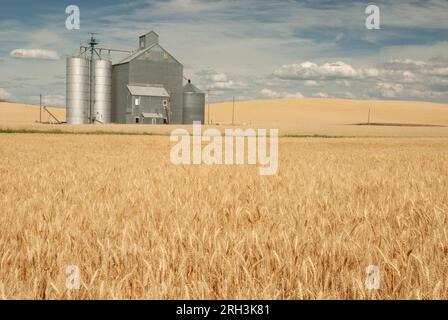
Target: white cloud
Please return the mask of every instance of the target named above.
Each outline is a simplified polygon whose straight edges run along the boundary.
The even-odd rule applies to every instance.
[[[376,88],[382,97],[389,98],[396,98],[401,93],[403,89],[403,85],[395,83],[386,83],[380,82],[376,84]]]
[[[218,91],[228,91],[240,89],[244,87],[244,83],[240,81],[232,80],[227,74],[223,73],[219,73],[211,69],[203,70],[195,73],[199,76],[199,81],[207,90]]]
[[[409,71],[403,71],[403,81],[407,83],[411,83],[415,82],[416,78],[415,74]]]
[[[260,90],[260,94],[264,97],[269,98],[277,98],[279,97],[278,93],[269,89],[265,89],[267,88]]]
[[[236,90],[241,88],[245,85],[241,82],[237,82],[232,80],[227,80],[229,81],[221,81],[210,84],[205,87],[209,90],[224,91]]]
[[[403,59],[394,59],[390,60],[387,64],[388,67],[397,67],[401,68],[404,66],[408,67],[413,66],[422,67],[426,65],[427,64],[423,61],[419,60],[415,60],[407,58]]]
[[[294,93],[282,92],[277,92],[270,89],[265,88],[260,91],[261,96],[265,98],[273,99],[292,98],[303,98],[304,96],[299,92]]]
[[[424,90],[412,89],[410,91],[409,89],[408,95],[413,98],[423,98],[425,99],[430,98],[428,99],[440,97],[443,93],[441,92],[436,92],[428,90]]]
[[[7,100],[11,98],[12,98],[12,94],[8,92],[8,91],[2,88],[0,88],[0,99]]]
[[[294,93],[288,93],[284,94],[284,97],[287,98],[295,98],[299,99],[304,98],[303,94],[301,92],[298,92]]]
[[[380,70],[379,70],[376,68],[365,68],[360,71],[361,77],[367,78],[371,78],[378,77],[380,74]]]
[[[322,92],[319,92],[315,93],[311,96],[318,98],[327,98],[330,96],[326,93]]]
[[[439,68],[436,68],[428,70],[425,71],[425,73],[432,75],[439,76],[443,77],[448,76],[448,67],[443,67]]]
[[[312,62],[307,61],[300,64],[283,65],[282,67],[274,71],[274,75],[282,79],[298,79],[309,80],[330,79],[334,79],[355,78],[359,74],[352,66],[341,61],[333,62],[327,62],[320,66]]]
[[[305,80],[304,83],[305,86],[310,87],[317,86],[318,84],[318,82],[314,80]]]
[[[227,82],[228,80],[227,75],[223,73],[217,73],[219,74],[215,74],[209,75],[208,79],[215,82]]]
[[[35,59],[52,60],[56,60],[60,59],[59,55],[54,51],[49,50],[37,49],[15,49],[10,52],[9,56],[12,58],[26,58]]]
[[[415,99],[419,100],[426,99],[432,101],[443,101],[443,97],[447,97],[448,87],[448,59],[442,56],[425,61],[407,58],[391,59],[381,64],[370,66],[366,63],[356,68],[345,62],[338,62],[334,63],[328,62],[319,64],[311,62],[284,65],[274,71],[273,76],[285,82],[282,86],[271,86],[271,89],[280,92],[288,90],[283,88],[292,88],[297,86],[297,80],[303,80],[303,89],[306,95],[317,97],[327,97],[330,91],[332,97],[355,99],[360,98],[367,99],[378,98],[401,99]],[[321,92],[308,92],[317,83]]]

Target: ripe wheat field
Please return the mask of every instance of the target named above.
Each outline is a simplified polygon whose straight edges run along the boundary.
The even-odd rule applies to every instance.
[[[259,176],[257,166],[244,165],[226,166],[173,166],[169,159],[170,142],[168,137],[152,136],[17,134],[0,134],[0,298],[75,299],[216,299],[220,298],[233,299],[410,299],[448,299],[448,139],[441,138],[279,138],[279,170],[276,176]],[[367,265],[377,265],[382,273],[380,290],[365,289],[366,269]],[[81,289],[69,291],[66,286],[66,265],[78,265],[81,272]]]

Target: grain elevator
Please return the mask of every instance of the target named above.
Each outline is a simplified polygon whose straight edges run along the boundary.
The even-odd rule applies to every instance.
[[[124,50],[99,47],[93,35],[87,46],[81,46],[79,55],[67,58],[67,81],[66,86],[67,124],[110,123],[143,124],[190,124],[194,121],[204,122],[205,94],[192,84],[190,80],[184,85],[183,65],[159,44],[159,35],[152,31],[139,37],[138,49],[132,50]],[[118,51],[127,53],[127,57],[113,64],[110,57],[110,51]]]

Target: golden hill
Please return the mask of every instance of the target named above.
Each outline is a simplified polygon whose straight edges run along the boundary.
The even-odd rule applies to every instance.
[[[441,104],[425,102],[325,99],[283,99],[281,100],[237,101],[235,104],[234,125],[241,127],[268,128],[278,128],[281,135],[324,135],[347,136],[448,136],[448,104]],[[103,131],[126,132],[170,133],[174,126],[128,125],[86,125],[80,126],[39,124],[39,107],[37,106],[0,102],[0,128],[11,128],[49,130],[56,129],[71,131]],[[232,102],[211,105],[210,111],[206,108],[205,115],[206,123],[210,122],[213,126],[226,127],[232,125]],[[48,108],[60,121],[65,121],[65,110],[58,108]],[[49,116],[44,111],[42,120],[48,122]],[[369,109],[371,125],[358,125],[368,123]],[[192,126],[180,126],[188,129]]]
[[[319,99],[282,99],[276,100],[244,101],[235,103],[235,122],[242,123],[251,123],[257,125],[270,126],[277,123],[283,126],[295,126],[300,123],[331,124],[350,124],[367,122],[369,110],[371,110],[371,122],[388,123],[412,123],[448,125],[448,104],[440,104],[425,102],[391,101],[359,100]],[[221,122],[232,123],[232,103],[228,102],[212,105],[210,119],[214,122]]]
[[[0,102],[0,126],[3,127],[29,126],[34,124],[40,120],[40,113],[39,106],[32,105],[20,104],[8,102]],[[57,119],[61,121],[65,121],[65,109],[59,108],[48,107],[48,109]],[[49,122],[49,114],[42,110],[42,122]]]

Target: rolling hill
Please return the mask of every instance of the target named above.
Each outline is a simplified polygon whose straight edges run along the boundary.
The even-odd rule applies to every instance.
[[[285,99],[281,100],[236,101],[234,115],[234,125],[239,127],[268,128],[278,128],[281,135],[321,135],[344,136],[448,136],[448,104],[441,104],[425,102],[324,99]],[[80,126],[62,125],[51,125],[36,123],[39,119],[39,107],[12,103],[0,102],[0,127],[4,128],[49,130],[56,127],[61,130],[74,131],[146,132],[167,134],[173,130],[173,126],[129,125],[84,125]],[[227,127],[232,125],[232,102],[211,104],[210,113],[206,106],[205,116],[206,122],[218,127]],[[48,108],[60,121],[65,121],[65,109],[55,108]],[[43,112],[43,121],[48,122],[49,118],[47,114]],[[175,126],[189,128],[190,126]],[[370,112],[370,125],[366,125],[369,121]]]

